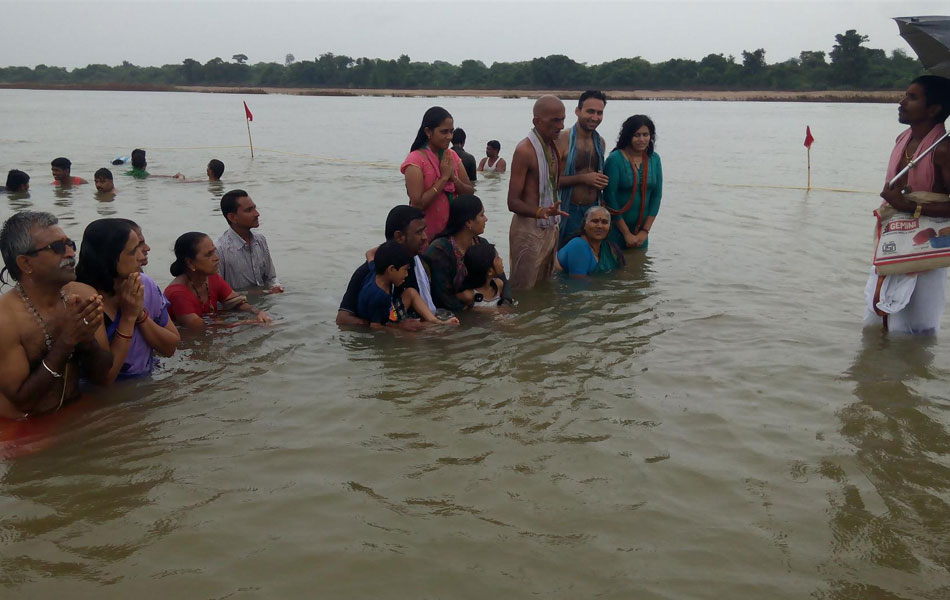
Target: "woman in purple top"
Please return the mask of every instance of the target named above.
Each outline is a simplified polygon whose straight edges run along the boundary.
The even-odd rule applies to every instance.
[[[126,219],[109,218],[94,221],[85,228],[76,271],[77,281],[89,286],[102,296],[106,329],[113,358],[110,381],[120,378],[150,375],[155,363],[154,352],[171,357],[179,343],[180,336],[167,311],[168,302],[153,279],[139,271],[147,260],[144,239],[137,233],[141,229],[133,222]]]

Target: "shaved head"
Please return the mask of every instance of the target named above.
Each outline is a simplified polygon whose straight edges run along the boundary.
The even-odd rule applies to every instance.
[[[562,101],[554,95],[544,95],[535,102],[533,112],[534,116],[533,123],[538,134],[542,139],[549,143],[553,143],[557,138],[564,126],[565,116],[565,107]]]
[[[535,103],[533,109],[533,113],[535,117],[541,117],[547,112],[559,109],[564,111],[564,104],[560,99],[553,95],[543,95]]]

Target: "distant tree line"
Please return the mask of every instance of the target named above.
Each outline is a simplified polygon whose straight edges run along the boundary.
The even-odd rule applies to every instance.
[[[335,88],[456,89],[575,89],[592,88],[615,89],[743,90],[830,90],[834,89],[875,90],[903,89],[911,79],[925,72],[919,62],[896,49],[888,56],[883,50],[864,47],[867,37],[851,30],[835,36],[836,43],[828,56],[824,51],[802,51],[799,57],[767,65],[764,48],[742,52],[741,59],[711,53],[701,60],[673,59],[653,64],[641,58],[622,58],[596,65],[581,64],[564,55],[555,55],[519,62],[496,62],[489,66],[478,60],[466,60],[457,66],[443,61],[417,62],[404,55],[395,60],[362,58],[326,53],[311,60],[296,61],[290,53],[283,62],[247,64],[248,56],[236,53],[230,63],[215,57],[204,64],[192,59],[159,67],[140,67],[125,61],[119,66],[96,64],[71,70],[49,66],[0,68],[0,83],[16,84],[167,85],[251,86]]]

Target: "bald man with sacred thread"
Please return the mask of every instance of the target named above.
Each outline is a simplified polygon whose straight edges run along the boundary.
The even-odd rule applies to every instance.
[[[511,263],[510,283],[513,289],[530,289],[553,276],[559,231],[558,224],[561,217],[568,215],[560,210],[556,195],[562,161],[555,142],[564,126],[566,114],[564,104],[556,96],[546,95],[537,100],[533,109],[533,127],[526,138],[519,142],[513,154],[507,201],[508,207],[513,214],[509,232]]]

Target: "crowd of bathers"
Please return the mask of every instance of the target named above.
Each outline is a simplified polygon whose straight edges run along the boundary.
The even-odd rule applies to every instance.
[[[494,245],[483,237],[487,216],[473,185],[478,173],[491,177],[508,169],[497,141],[489,141],[480,164],[464,150],[465,134],[441,106],[427,110],[401,168],[409,201],[390,210],[385,223],[385,242],[370,250],[351,277],[337,313],[338,325],[410,329],[459,324],[459,316],[470,310],[492,310],[516,304],[513,295],[561,272],[583,277],[622,267],[626,250],[645,248],[662,195],[662,167],[654,148],[656,133],[652,120],[639,114],[626,119],[610,154],[598,131],[608,99],[601,91],[588,91],[580,96],[575,111],[578,120],[567,135],[559,135],[565,124],[565,106],[557,97],[543,96],[534,104],[532,130],[515,148],[510,164],[508,208],[513,213],[509,236],[511,252],[510,271]],[[24,211],[12,215],[0,230],[1,278],[14,288],[0,297],[0,417],[17,418],[54,411],[79,394],[79,380],[107,385],[119,379],[146,376],[155,368],[156,355],[172,356],[181,341],[180,329],[194,331],[246,323],[270,323],[272,318],[249,301],[249,296],[283,292],[265,236],[252,231],[259,227],[259,211],[247,191],[235,189],[221,195],[220,209],[227,226],[215,242],[203,232],[189,232],[177,237],[170,272],[173,279],[163,290],[144,270],[150,249],[141,225],[125,218],[101,218],[86,225],[80,248],[64,233],[51,213]],[[51,161],[53,184],[64,188],[88,183],[71,172],[71,162],[62,156]],[[113,166],[131,160],[130,178],[149,178],[144,150],[135,149],[129,157],[117,157]],[[29,190],[29,175],[14,168],[7,176],[7,193],[22,194]],[[98,194],[117,195],[112,172],[103,167],[94,174]],[[215,158],[207,166],[208,180],[220,181],[224,164]],[[217,318],[224,310],[248,313],[243,320]],[[179,173],[168,177],[189,181]]]
[[[589,90],[580,95],[575,112],[578,121],[562,136],[566,114],[562,100],[545,95],[534,104],[533,127],[516,147],[511,162],[507,207],[513,215],[509,230],[510,272],[494,246],[483,237],[487,218],[484,205],[475,193],[476,172],[498,173],[508,166],[498,155],[501,145],[493,139],[486,145],[486,155],[476,169],[474,157],[464,151],[465,132],[454,127],[454,117],[441,106],[427,109],[401,168],[409,203],[392,208],[385,223],[386,242],[366,253],[366,260],[352,275],[337,316],[338,325],[420,327],[430,323],[457,323],[457,316],[469,310],[494,309],[515,303],[512,293],[533,287],[558,272],[578,277],[607,272],[625,265],[625,251],[646,248],[662,195],[662,165],[655,150],[656,130],[651,118],[636,114],[625,120],[611,153],[598,131],[608,99],[601,91]]]

